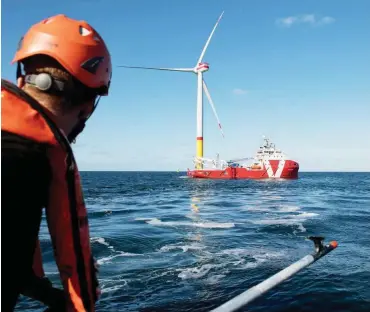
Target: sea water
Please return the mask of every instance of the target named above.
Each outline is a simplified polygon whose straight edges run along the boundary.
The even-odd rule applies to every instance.
[[[311,235],[325,236],[325,242],[337,239],[339,248],[250,304],[245,310],[252,311],[370,311],[370,173],[300,173],[299,180],[237,180],[227,181],[187,179],[184,173],[148,172],[82,172],[82,177],[91,230],[91,241],[93,252],[100,265],[99,279],[102,290],[102,296],[97,305],[97,311],[209,311],[313,251],[313,244],[305,238]],[[51,245],[44,219],[40,235],[46,274],[58,286],[58,273],[53,259]],[[16,311],[43,311],[42,305],[22,297]]]

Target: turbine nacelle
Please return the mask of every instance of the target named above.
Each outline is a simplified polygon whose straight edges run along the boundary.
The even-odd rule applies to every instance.
[[[194,68],[194,72],[196,73],[201,72],[201,73],[205,72],[209,70],[209,64],[205,62],[200,62],[202,63],[198,63],[198,65]]]

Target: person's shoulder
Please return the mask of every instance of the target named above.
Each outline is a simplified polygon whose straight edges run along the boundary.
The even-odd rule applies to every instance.
[[[1,137],[1,153],[2,179],[6,180],[8,185],[7,188],[14,191],[18,189],[27,188],[32,189],[40,185],[47,185],[51,179],[52,173],[48,155],[48,146],[32,140],[28,138],[20,136],[16,134],[8,132],[2,130]]]
[[[50,170],[50,166],[48,154],[49,145],[35,141],[29,138],[21,136],[20,135],[2,130],[1,133],[1,156],[2,168],[14,176],[18,171],[19,175],[23,171],[22,175],[29,174],[40,171],[49,174]]]
[[[30,139],[13,133],[2,130],[1,137],[1,168],[2,188],[2,198],[4,205],[8,210],[17,209],[21,210],[22,206],[26,204],[31,209],[43,206],[47,201],[47,194],[52,176],[52,172],[48,156],[47,147],[45,144],[41,144]]]
[[[2,130],[1,133],[1,146],[2,154],[13,153],[18,153],[22,154],[22,153],[38,155],[46,155],[49,145],[43,143],[37,142],[29,138],[10,132]]]

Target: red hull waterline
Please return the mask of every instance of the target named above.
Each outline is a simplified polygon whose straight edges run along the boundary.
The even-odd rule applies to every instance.
[[[187,170],[187,176],[192,178],[213,179],[298,179],[299,164],[297,162],[290,160],[268,160],[270,166],[264,166],[260,169],[256,169],[241,167],[227,167],[224,169],[203,169]]]

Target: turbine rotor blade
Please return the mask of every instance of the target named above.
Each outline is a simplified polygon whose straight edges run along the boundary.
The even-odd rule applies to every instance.
[[[217,21],[207,41],[200,56],[196,65],[197,66],[198,64],[202,62],[204,56],[207,48],[214,33],[224,13],[224,11],[223,11]]]
[[[220,121],[217,113],[213,102],[208,89],[206,84],[204,80],[203,81],[203,88],[210,104],[214,113],[215,116],[218,123],[219,128],[223,137],[224,137],[224,135]]]
[[[174,71],[188,72],[192,72],[195,70],[192,68],[163,68],[149,67],[131,66],[129,66],[121,65],[117,67],[121,67],[127,68],[142,69],[146,69],[157,70]]]

